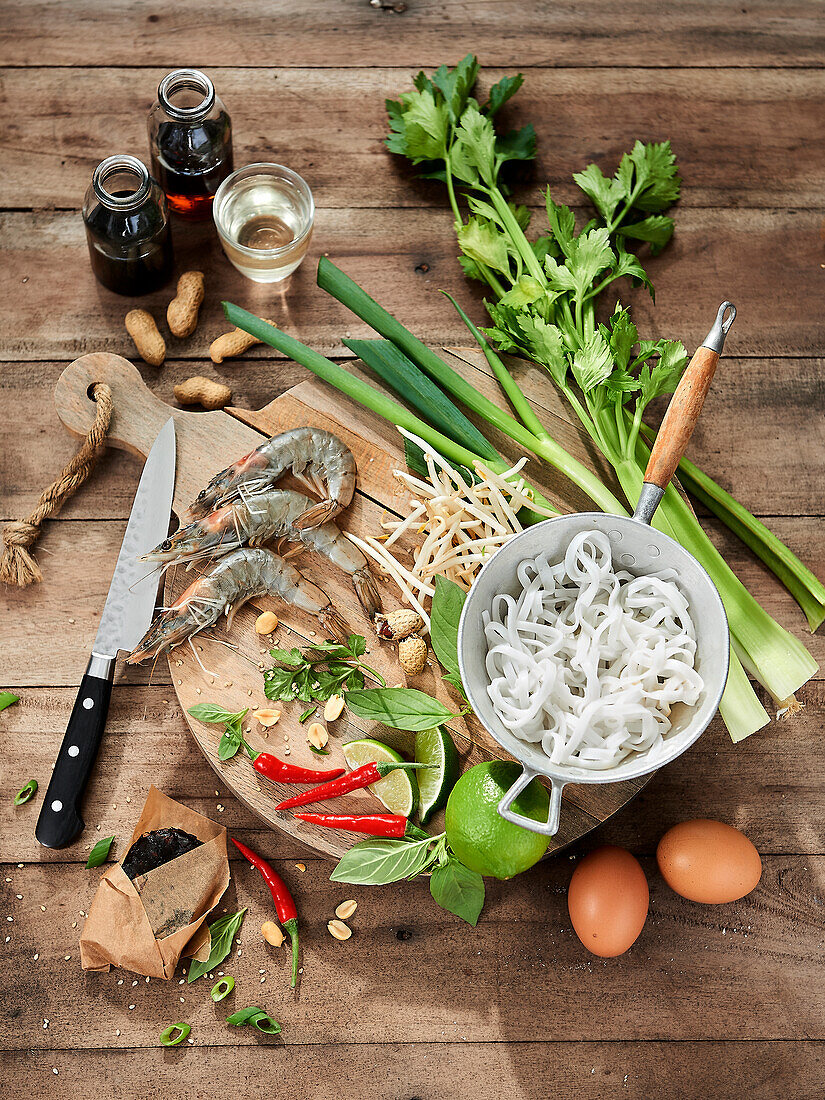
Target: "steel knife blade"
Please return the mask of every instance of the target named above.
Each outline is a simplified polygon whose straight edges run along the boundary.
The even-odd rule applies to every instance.
[[[94,765],[105,726],[118,650],[132,650],[149,627],[154,610],[160,572],[139,559],[166,537],[171,513],[176,469],[176,441],[174,419],[170,418],[155,439],[143,469],[101,618],[91,657],[82,681],[44,800],[36,828],[36,838],[44,846],[58,848],[68,845],[85,826],[79,811],[81,799]]]

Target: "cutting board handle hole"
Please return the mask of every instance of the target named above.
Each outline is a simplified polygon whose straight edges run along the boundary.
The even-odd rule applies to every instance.
[[[98,382],[91,382],[87,388],[86,393],[87,397],[92,401],[96,401],[94,394],[95,387],[98,385]]]

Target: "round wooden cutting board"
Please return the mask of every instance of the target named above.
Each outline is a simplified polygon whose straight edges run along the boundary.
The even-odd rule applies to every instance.
[[[393,427],[316,380],[302,382],[256,413],[240,409],[195,413],[169,407],[149,391],[136,368],[122,357],[96,352],[76,360],[62,373],[54,393],[58,414],[69,431],[85,435],[94,419],[94,404],[87,395],[93,382],[106,382],[113,390],[114,410],[109,433],[109,443],[145,457],[164,422],[174,415],[177,434],[177,474],[173,508],[179,516],[213,474],[260,444],[265,436],[306,424],[326,428],[340,437],[352,450],[358,465],[358,487],[352,504],[337,522],[359,536],[378,534],[384,512],[405,513],[405,493],[392,471],[405,467],[401,439]],[[314,618],[269,598],[251,601],[239,611],[229,631],[224,621],[194,640],[199,664],[189,646],[181,646],[168,658],[174,686],[197,743],[221,779],[254,814],[325,855],[337,858],[361,837],[308,825],[273,807],[297,788],[262,781],[243,752],[224,764],[216,756],[221,728],[196,722],[186,712],[198,703],[211,702],[233,713],[251,708],[244,727],[251,747],[283,756],[293,763],[317,769],[344,765],[342,744],[368,735],[389,743],[408,754],[413,736],[344,715],[329,726],[329,756],[312,753],[298,717],[306,706],[300,702],[284,704],[280,721],[267,730],[252,718],[252,708],[270,706],[263,693],[262,670],[269,666],[268,648],[310,645],[326,636]],[[327,593],[354,632],[367,637],[367,662],[380,671],[391,687],[407,683],[392,645],[377,640],[347,577],[318,556],[303,551],[296,564]],[[550,852],[570,844],[616,812],[643,787],[649,776],[636,781],[565,788],[560,830],[551,842]],[[583,433],[569,419],[551,384],[536,367],[512,360],[517,379],[558,441],[613,485],[609,471],[590,450]],[[483,760],[508,757],[471,715],[448,724],[464,769]],[[593,505],[559,474],[534,460],[526,474],[562,511],[591,510]],[[481,352],[454,348],[455,366],[493,400],[501,399]],[[424,673],[408,682],[458,711],[457,698],[441,679],[436,659],[432,655]],[[323,805],[329,812],[372,813],[382,808],[370,792],[359,792]],[[168,572],[163,598],[167,606],[194,578],[181,567]],[[272,610],[281,621],[271,640],[258,637],[253,622],[262,610]],[[380,582],[385,609],[401,606],[393,583]],[[508,440],[494,435],[490,438],[505,455],[520,457]]]

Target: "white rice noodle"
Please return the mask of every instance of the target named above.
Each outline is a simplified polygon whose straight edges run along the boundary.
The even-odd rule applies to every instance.
[[[552,565],[544,555],[521,563],[518,570],[519,596],[497,595],[484,618],[487,652],[488,694],[499,719],[518,739],[539,745],[554,764],[593,770],[611,769],[631,755],[658,749],[671,732],[670,711],[675,704],[696,705],[704,684],[695,668],[696,640],[687,602],[676,583],[673,569],[638,577],[624,570],[614,570],[610,538],[599,532],[583,532],[571,541],[562,561]]]

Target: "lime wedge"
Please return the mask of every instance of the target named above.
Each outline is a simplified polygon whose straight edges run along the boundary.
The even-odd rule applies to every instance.
[[[368,788],[384,805],[390,812],[409,818],[414,814],[419,802],[419,788],[414,772],[398,770],[393,771]],[[392,748],[376,740],[370,739],[362,739],[343,744],[343,753],[349,767],[354,769],[371,762],[401,762],[404,758]]]
[[[457,751],[449,734],[445,728],[437,727],[418,732],[415,738],[415,758],[417,762],[435,766],[418,772],[418,782],[420,795],[419,810],[420,823],[424,826],[434,812],[445,805],[448,797],[459,776],[459,760]]]

